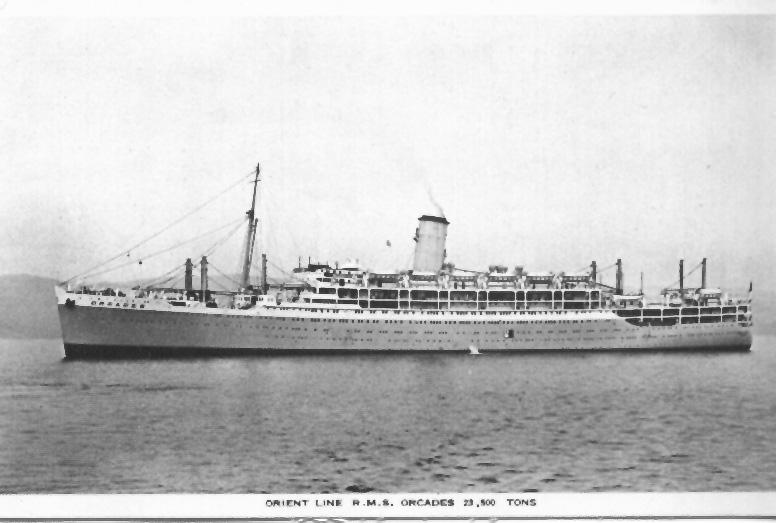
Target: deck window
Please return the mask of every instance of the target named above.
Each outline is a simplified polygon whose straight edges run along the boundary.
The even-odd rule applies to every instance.
[[[552,291],[527,291],[527,301],[552,301]]]
[[[398,309],[398,302],[393,300],[372,300],[370,305],[374,308],[383,309]]]
[[[351,288],[341,288],[337,290],[338,298],[343,298],[356,299],[358,295],[358,290]]]
[[[476,293],[473,291],[450,291],[450,299],[453,301],[476,301]]]
[[[434,290],[411,290],[411,299],[414,300],[434,300],[434,301],[438,300],[438,291]]]
[[[578,310],[585,309],[588,303],[584,302],[568,302],[568,301],[564,303],[564,309],[571,310]]]
[[[396,300],[398,295],[397,290],[393,289],[373,289],[370,291],[371,299],[376,300]]]
[[[506,301],[510,302],[515,300],[515,291],[489,291],[489,301]]]
[[[438,302],[424,301],[411,301],[411,308],[416,309],[438,309],[439,307]]]

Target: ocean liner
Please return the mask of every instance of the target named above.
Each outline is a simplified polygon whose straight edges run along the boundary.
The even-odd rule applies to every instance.
[[[528,272],[522,267],[491,266],[485,271],[463,270],[446,261],[447,218],[441,213],[420,215],[414,239],[416,243],[412,269],[390,273],[370,271],[353,262],[337,265],[313,263],[293,269],[293,294],[269,287],[266,278],[266,257],[262,254],[262,284],[249,285],[257,226],[256,203],[259,167],[253,178],[253,199],[247,215],[247,231],[238,290],[218,293],[208,288],[208,261],[205,255],[196,263],[186,260],[183,287],[140,287],[124,290],[109,288],[98,290],[65,282],[55,287],[66,358],[221,356],[244,354],[398,351],[450,351],[473,352],[623,350],[749,350],[752,342],[751,284],[747,298],[732,298],[706,283],[706,258],[700,262],[700,287],[685,286],[684,262],[680,260],[678,287],[664,289],[658,297],[650,300],[641,292],[624,291],[622,261],[617,259],[615,286],[603,284],[595,261],[584,271],[573,273]],[[193,271],[199,266],[200,288],[193,286]]]

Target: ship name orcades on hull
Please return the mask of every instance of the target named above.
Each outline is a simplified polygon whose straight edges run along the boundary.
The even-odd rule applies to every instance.
[[[285,353],[439,351],[482,352],[616,350],[644,351],[655,350],[749,350],[752,342],[751,283],[748,298],[731,298],[706,284],[706,260],[701,261],[701,287],[685,288],[683,260],[680,264],[679,288],[665,289],[658,299],[650,301],[641,293],[624,293],[621,261],[617,259],[615,287],[598,282],[599,272],[595,262],[583,273],[530,273],[519,267],[492,266],[481,272],[463,270],[445,262],[448,221],[444,216],[424,215],[419,218],[412,270],[390,273],[371,272],[352,261],[337,267],[313,263],[293,269],[293,280],[282,287],[282,293],[266,284],[266,258],[263,254],[262,284],[255,287],[248,285],[257,225],[255,214],[256,190],[260,177],[257,165],[245,244],[241,288],[233,293],[208,290],[207,257],[200,260],[200,288],[192,285],[193,262],[187,259],[183,288],[140,287],[130,290],[70,288],[67,281],[55,288],[66,356],[72,358],[179,357]]]

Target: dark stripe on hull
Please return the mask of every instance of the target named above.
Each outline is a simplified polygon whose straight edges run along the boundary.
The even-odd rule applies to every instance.
[[[159,347],[137,346],[108,346],[77,344],[65,344],[65,354],[67,359],[143,359],[164,358],[168,359],[181,358],[236,357],[253,356],[292,355],[341,354],[355,353],[362,354],[376,353],[387,354],[430,353],[450,352],[465,353],[469,350],[396,350],[374,349],[367,350],[347,349],[276,349],[254,348],[220,348],[198,347]]]
[[[415,349],[409,350],[397,350],[375,349],[364,350],[352,349],[279,349],[243,348],[174,347],[124,346],[109,346],[78,344],[64,344],[66,359],[131,359],[232,357],[249,356],[341,354],[356,353],[360,355],[375,353],[383,354],[442,353],[468,353],[468,350]],[[697,347],[693,348],[683,347],[668,348],[622,349],[618,348],[608,349],[601,348],[597,349],[481,349],[481,352],[491,355],[501,353],[520,353],[524,354],[537,353],[545,354],[558,353],[566,354],[573,353],[609,352],[622,353],[654,353],[677,352],[681,353],[714,352],[750,352],[750,345],[736,345],[731,346]]]

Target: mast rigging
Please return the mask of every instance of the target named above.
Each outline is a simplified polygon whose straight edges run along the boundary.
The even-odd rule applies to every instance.
[[[253,189],[252,204],[250,210],[246,212],[248,219],[248,227],[245,244],[245,251],[243,255],[243,261],[241,278],[240,283],[243,289],[248,287],[256,234],[258,220],[255,217],[255,209],[258,183],[260,180],[260,164],[257,163],[253,185]]]

